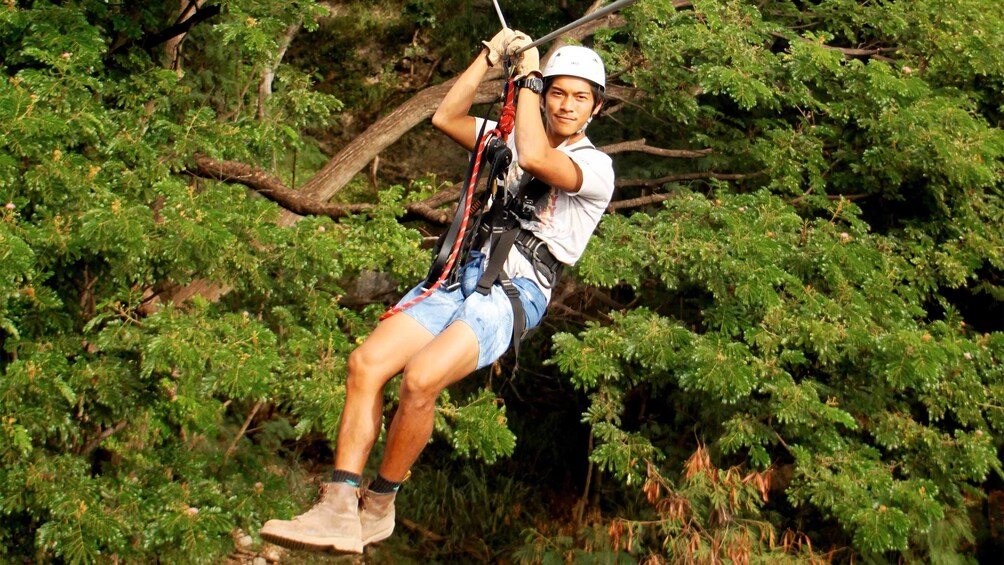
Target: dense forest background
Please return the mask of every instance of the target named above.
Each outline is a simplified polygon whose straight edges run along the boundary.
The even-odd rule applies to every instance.
[[[855,562],[990,563],[1004,554],[1004,18],[998,0],[642,0],[563,37],[601,51],[610,71],[609,103],[588,133],[616,162],[617,194],[583,260],[562,279],[543,327],[522,349],[516,376],[511,355],[441,395],[434,438],[400,494],[396,535],[366,552],[368,562],[643,563]],[[467,156],[430,127],[427,120],[449,83],[500,25],[491,2],[483,0],[180,0],[157,2],[4,0],[0,8],[0,561],[54,563],[311,561],[262,543],[256,533],[265,519],[295,515],[311,502],[331,462],[349,351],[370,332],[381,312],[428,269],[431,243],[450,217]],[[528,0],[500,3],[509,25],[538,37],[602,6],[603,2]],[[503,82],[493,75],[479,97],[478,112],[489,112]],[[390,386],[386,414],[394,411],[396,390]]]

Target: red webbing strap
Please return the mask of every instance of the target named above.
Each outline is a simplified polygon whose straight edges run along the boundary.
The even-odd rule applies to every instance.
[[[463,243],[474,197],[473,196],[480,170],[483,153],[488,140],[494,136],[506,141],[514,126],[515,116],[514,84],[511,78],[506,85],[506,96],[496,128],[484,134],[479,141],[474,158],[475,162],[467,183],[466,202],[463,216],[459,232],[453,244],[446,265],[437,280],[419,295],[406,303],[397,305],[389,309],[380,317],[380,322],[420,302],[437,290],[448,277],[456,261]]]

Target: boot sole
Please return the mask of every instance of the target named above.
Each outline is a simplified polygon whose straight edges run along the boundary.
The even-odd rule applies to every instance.
[[[354,554],[362,554],[363,550],[362,540],[340,538],[301,536],[296,539],[285,537],[280,534],[261,532],[262,539],[269,542],[289,549],[318,551],[339,554],[349,553]]]

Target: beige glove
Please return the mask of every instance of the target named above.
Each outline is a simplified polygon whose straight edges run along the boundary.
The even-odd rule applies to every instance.
[[[499,63],[506,54],[506,45],[517,32],[508,28],[503,28],[490,40],[481,42],[488,50],[486,57],[489,67],[493,67]]]
[[[526,50],[517,56],[514,54],[519,50],[532,43],[532,38],[518,31],[506,45],[506,54],[512,56],[516,59],[514,63],[515,67],[514,72],[515,76],[520,77],[526,76],[531,73],[540,73],[539,56],[538,49],[534,47]]]

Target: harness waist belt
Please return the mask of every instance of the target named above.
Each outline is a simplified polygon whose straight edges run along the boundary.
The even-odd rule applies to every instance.
[[[546,243],[528,230],[523,229],[518,232],[515,243],[520,252],[533,264],[541,264],[552,271],[557,270],[562,264],[559,260],[555,258],[548,248]]]

